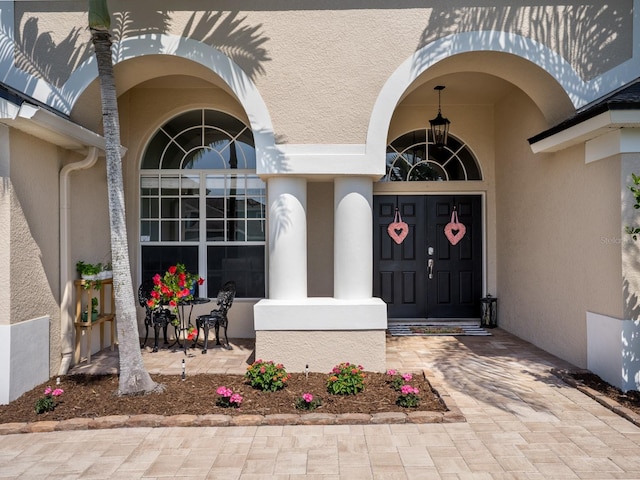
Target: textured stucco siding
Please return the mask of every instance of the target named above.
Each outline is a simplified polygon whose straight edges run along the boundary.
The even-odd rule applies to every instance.
[[[50,354],[50,374],[55,372],[60,361],[60,318],[59,299],[58,172],[61,162],[61,151],[49,144],[15,130],[11,131],[11,168],[10,289],[11,293],[10,322],[12,324],[47,316],[51,319],[49,331],[51,343]]]
[[[157,4],[150,10],[145,2],[110,2],[115,42],[140,35],[164,34],[193,39],[214,47],[226,54],[254,81],[270,112],[275,132],[283,143],[364,143],[373,104],[383,85],[399,64],[423,47],[453,34],[489,31],[506,32],[528,38],[557,52],[583,79],[588,80],[628,60],[632,54],[632,0],[620,0],[604,4],[516,5],[502,0],[476,7],[454,5],[440,0],[416,9],[413,4],[394,4],[392,8],[375,8],[358,1],[343,2],[335,10],[309,2],[256,7],[253,3],[234,4],[232,10],[194,10],[192,5]],[[16,4],[15,28],[20,39],[15,55],[18,67],[54,85],[63,85],[75,69],[91,56],[85,16],[86,2],[64,2],[65,9],[59,9],[60,2],[20,2]],[[34,51],[28,42],[46,38],[54,43],[40,42]],[[165,74],[179,71],[166,62]]]
[[[618,317],[622,316],[622,286],[620,254],[620,163],[613,158],[585,165],[583,145],[559,153],[534,155],[522,139],[542,130],[545,124],[535,106],[523,95],[516,92],[497,107],[497,116],[503,117],[510,111],[518,110],[520,121],[502,123],[497,144],[496,185],[498,272],[498,298],[499,324],[520,337],[579,366],[586,367],[586,310]]]
[[[385,330],[355,331],[342,330],[338,331],[257,331],[255,358],[282,363],[291,372],[303,372],[307,366],[310,372],[330,372],[333,367],[342,362],[348,362],[362,365],[366,371],[373,371],[382,372],[386,370]]]

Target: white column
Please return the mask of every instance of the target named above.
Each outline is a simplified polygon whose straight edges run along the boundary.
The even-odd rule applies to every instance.
[[[307,232],[306,209],[306,179],[294,177],[281,176],[268,178],[269,228],[269,299],[303,299],[307,297]]]
[[[372,200],[373,182],[369,177],[349,177],[335,178],[334,187],[334,297],[340,299],[358,299],[371,298],[372,294],[373,261]]]

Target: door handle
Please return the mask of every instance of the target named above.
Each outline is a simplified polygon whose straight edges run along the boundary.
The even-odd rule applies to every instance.
[[[428,278],[431,279],[433,278],[433,271],[434,261],[433,259],[429,259],[427,265],[428,274]]]

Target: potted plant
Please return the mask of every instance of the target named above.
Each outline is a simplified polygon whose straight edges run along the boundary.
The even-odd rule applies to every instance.
[[[97,297],[93,297],[91,300],[91,322],[93,322],[97,320],[98,314],[98,301]],[[82,314],[82,321],[86,323],[88,316],[88,312],[85,310]]]
[[[112,267],[110,262],[105,264],[100,263],[94,264],[86,263],[82,261],[78,261],[76,264],[76,268],[81,278],[86,281],[84,288],[89,288],[89,286],[99,289],[101,286],[101,281],[112,278],[113,276]]]
[[[100,263],[94,264],[86,263],[82,261],[78,261],[76,264],[76,268],[78,272],[83,280],[97,280],[97,277],[100,272],[103,271],[103,265]]]
[[[109,262],[101,266],[101,270],[97,275],[97,279],[99,280],[103,280],[108,279],[113,277],[112,266],[113,265]]]
[[[151,293],[151,297],[147,302],[150,308],[155,308],[161,305],[167,305],[175,310],[181,301],[187,301],[193,299],[197,285],[201,285],[205,281],[198,275],[187,272],[184,264],[177,263],[176,265],[170,267],[164,275],[157,274],[153,277],[154,287]]]

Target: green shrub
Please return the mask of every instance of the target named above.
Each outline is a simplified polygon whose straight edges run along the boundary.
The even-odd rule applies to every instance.
[[[404,385],[400,388],[401,393],[398,397],[396,404],[404,408],[414,408],[418,406],[420,401],[419,395],[419,389],[407,384],[408,385]]]
[[[272,361],[257,360],[247,368],[247,372],[245,374],[245,378],[252,387],[258,389],[265,391],[276,391],[285,387],[287,381],[291,378],[282,364],[276,364]]]
[[[365,374],[363,371],[363,367],[354,365],[347,362],[343,362],[333,368],[327,381],[327,389],[330,394],[350,395],[355,394],[363,390],[365,386],[364,384]]]

